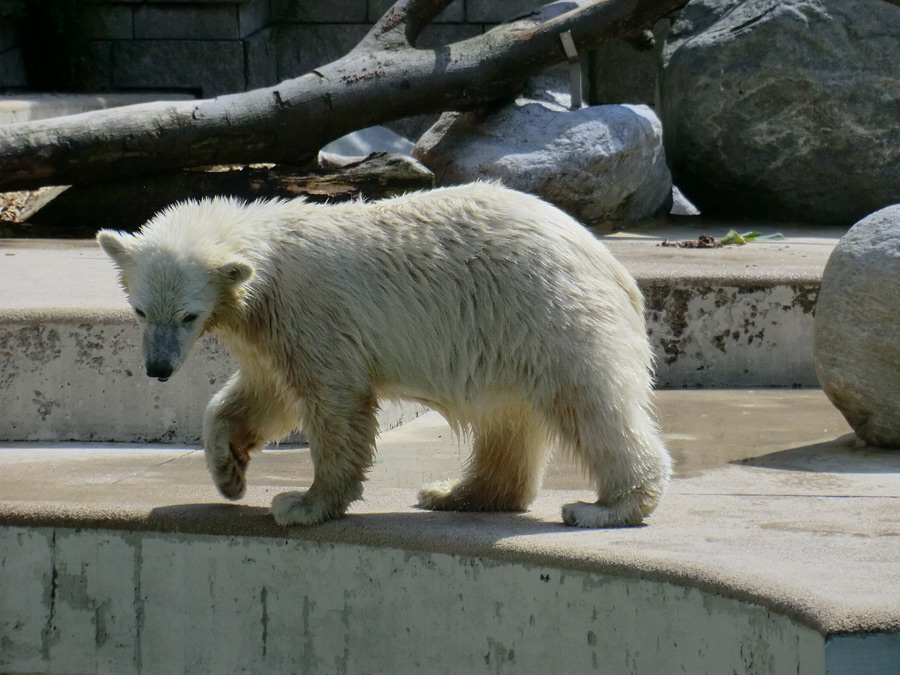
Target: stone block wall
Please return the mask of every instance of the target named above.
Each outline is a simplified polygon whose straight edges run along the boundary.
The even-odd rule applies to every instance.
[[[26,83],[25,68],[20,36],[20,21],[15,15],[14,8],[11,4],[0,1],[0,91],[7,87],[24,87]]]
[[[71,30],[77,38],[77,56],[64,62],[78,61],[81,65],[61,87],[74,91],[185,91],[204,98],[271,85],[299,75],[347,53],[392,4],[392,0],[80,0]],[[26,26],[28,8],[37,0],[0,0],[0,92],[41,89],[40,83],[33,82],[29,60],[42,53],[40,42],[56,39],[52,31],[35,31],[33,23]],[[421,36],[418,46],[431,47],[483,33],[489,26],[529,12],[544,3],[542,0],[457,0]],[[46,9],[54,0],[40,0]]]

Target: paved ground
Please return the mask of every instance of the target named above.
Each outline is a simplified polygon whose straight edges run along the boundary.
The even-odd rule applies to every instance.
[[[206,474],[202,452],[192,448],[166,446],[5,444],[0,447],[0,523],[102,527],[303,538],[466,554],[661,579],[757,602],[824,631],[900,631],[900,452],[857,448],[847,425],[819,391],[763,391],[665,391],[658,394],[659,416],[677,464],[677,476],[662,506],[643,528],[591,531],[573,530],[559,524],[559,507],[563,502],[592,496],[578,470],[563,460],[552,464],[541,496],[528,514],[435,514],[412,509],[416,488],[424,482],[456,475],[468,452],[434,412],[383,435],[364,501],[356,504],[346,519],[316,528],[278,529],[267,514],[267,504],[278,491],[308,484],[312,474],[308,451],[303,446],[266,450],[252,464],[247,499],[235,506],[217,495]]]

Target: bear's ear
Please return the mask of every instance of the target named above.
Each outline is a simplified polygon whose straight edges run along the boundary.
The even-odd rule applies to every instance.
[[[96,239],[98,243],[107,255],[109,255],[120,269],[124,269],[127,265],[130,259],[130,254],[129,249],[125,242],[125,236],[131,236],[121,232],[105,229],[98,232]]]
[[[237,287],[249,281],[254,275],[254,270],[252,266],[244,261],[236,260],[231,260],[219,266],[217,269],[218,274],[226,283],[234,287]]]

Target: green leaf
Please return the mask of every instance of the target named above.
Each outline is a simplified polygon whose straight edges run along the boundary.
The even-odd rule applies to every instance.
[[[723,245],[742,245],[747,243],[743,236],[738,234],[735,230],[731,229],[721,240]]]
[[[780,233],[766,235],[753,231],[740,234],[732,229],[721,239],[722,245],[741,245],[752,242],[764,242],[781,241],[786,238]]]
[[[781,241],[785,240],[784,234],[779,233],[773,233],[773,234],[757,236],[753,241],[762,242]]]

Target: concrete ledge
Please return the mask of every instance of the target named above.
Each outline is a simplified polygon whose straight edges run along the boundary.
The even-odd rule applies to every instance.
[[[236,369],[235,361],[211,338],[205,339],[176,378],[162,385],[143,376],[139,333],[110,262],[92,241],[0,240],[0,284],[4,289],[0,310],[0,440],[65,440],[197,442],[205,403]],[[811,355],[813,311],[821,272],[838,236],[835,230],[812,238],[799,229],[782,245],[764,244],[717,250],[690,250],[659,247],[662,232],[626,233],[607,238],[606,242],[637,278],[647,297],[648,327],[658,358],[657,379],[659,387],[767,387],[818,386]],[[385,403],[381,426],[386,429],[414,416],[422,409]],[[664,237],[696,238],[696,230],[667,228]]]
[[[417,484],[456,473],[467,453],[433,412],[383,435],[364,498],[344,519],[314,528],[279,529],[266,511],[272,496],[290,486],[309,485],[309,455],[304,448],[265,451],[251,464],[248,497],[241,503],[224,503],[209,482],[201,452],[184,447],[8,444],[0,448],[0,639],[2,672],[395,672],[538,673],[560,669],[617,673],[840,673],[895,673],[900,653],[900,484],[900,453],[856,448],[847,426],[820,392],[678,392],[660,392],[660,416],[680,471],[665,500],[644,528],[589,531],[566,528],[558,521],[561,503],[592,497],[574,466],[554,461],[539,499],[526,514],[431,513],[412,509]]]
[[[825,673],[824,639],[816,631],[766,609],[665,582],[470,556],[290,539],[236,538],[91,530],[10,528],[0,531],[4,547],[30,566],[30,574],[16,575],[15,605],[3,606],[5,621],[14,620],[21,627],[4,650],[6,672],[39,672],[47,667],[75,672],[413,673],[422,672],[490,673],[544,673],[561,667],[580,672],[639,673],[669,672],[665,666],[688,665],[692,673],[745,672],[758,658],[774,668],[770,672]],[[48,576],[56,592],[50,604],[45,601]]]
[[[645,295],[649,335],[658,357],[657,386],[663,387],[818,387],[812,359],[812,336],[814,312],[822,271],[844,228],[818,228],[754,222],[731,223],[692,218],[662,227],[620,233],[606,238],[606,243],[637,279]],[[686,249],[660,246],[663,241],[695,240],[702,233],[721,238],[733,226],[741,231],[781,232],[786,238],[782,242],[753,244],[715,249]]]

